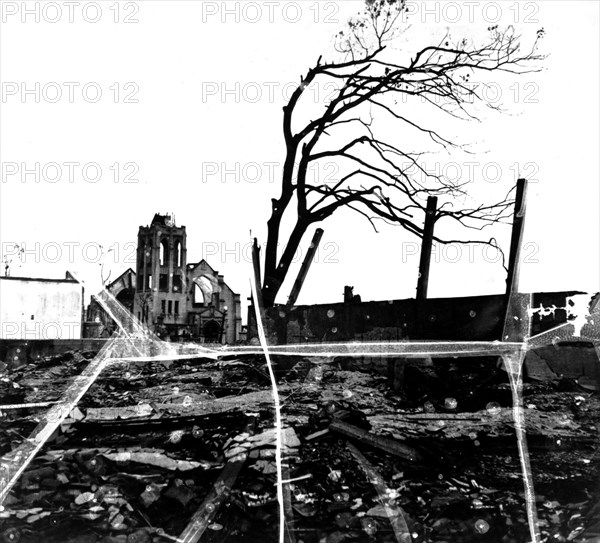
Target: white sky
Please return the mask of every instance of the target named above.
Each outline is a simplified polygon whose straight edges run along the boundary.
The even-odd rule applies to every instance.
[[[127,267],[133,267],[138,226],[148,224],[155,212],[172,212],[188,232],[188,263],[205,258],[245,300],[249,293],[249,231],[264,242],[271,198],[278,196],[278,165],[285,159],[281,125],[284,96],[321,54],[332,55],[331,39],[363,2],[206,2],[195,1],[7,2],[3,0],[0,30],[1,126],[0,238],[5,256],[16,242],[29,250],[23,262],[13,259],[12,276],[62,277],[67,269],[77,270],[91,284],[100,277],[96,244],[114,248],[104,259],[114,278]],[[512,114],[488,116],[483,124],[465,123],[457,135],[463,143],[473,142],[481,153],[474,157],[438,155],[428,158],[427,167],[434,169],[436,161],[469,179],[468,161],[480,162],[471,166],[479,196],[489,194],[514,182],[516,169],[534,180],[529,188],[521,279],[522,291],[599,290],[599,31],[599,2],[413,2],[412,27],[397,46],[409,51],[424,40],[442,36],[448,27],[454,37],[480,34],[501,15],[500,24],[512,23],[529,38],[542,26],[546,31],[541,51],[549,54],[543,73],[522,76],[510,93],[505,87],[502,101]],[[412,298],[417,283],[418,240],[397,227],[382,226],[378,235],[361,216],[345,212],[321,225],[325,231],[317,264],[313,264],[298,303],[341,301],[344,285],[353,285],[363,300]],[[499,263],[485,263],[481,247],[439,249],[432,259],[429,296],[453,296],[503,292],[505,276]],[[97,162],[103,171],[95,184],[83,178],[82,165]],[[509,227],[492,232],[508,252]],[[23,165],[32,169],[37,162],[41,170],[21,180]],[[328,165],[314,175],[335,175],[335,165]],[[49,181],[58,173],[51,163],[61,164],[62,176],[55,182]],[[24,89],[34,89],[40,85],[39,103],[35,94],[21,94]],[[242,175],[230,174],[220,180],[224,167],[236,170]],[[490,183],[497,170],[500,166],[501,180]],[[291,287],[291,279],[282,292],[284,301]],[[71,183],[67,163],[75,163]],[[91,104],[99,87],[103,97]],[[258,163],[262,178],[250,183],[256,175]],[[315,88],[323,96],[332,88]],[[63,96],[54,103],[57,88]],[[123,23],[126,16],[139,22]],[[89,180],[96,170],[86,170]],[[133,182],[123,182],[129,172]],[[138,102],[124,103],[127,96]]]

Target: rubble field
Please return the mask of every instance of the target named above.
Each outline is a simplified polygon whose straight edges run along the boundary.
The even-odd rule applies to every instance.
[[[19,478],[0,510],[0,541],[8,543],[130,543],[279,541],[280,506],[285,511],[285,541],[299,543],[378,542],[489,542],[518,543],[531,541],[525,499],[522,466],[517,445],[511,391],[506,374],[493,358],[441,359],[425,366],[407,366],[402,390],[394,392],[387,376],[350,358],[276,357],[275,362],[281,417],[281,505],[278,499],[277,439],[275,405],[265,358],[256,355],[224,355],[219,358],[129,362],[111,366],[102,373]],[[539,381],[525,379],[522,395],[535,504],[541,542],[600,542],[600,397],[569,380]],[[96,353],[76,352],[43,359],[16,369],[1,368],[0,454],[6,455],[22,444]]]

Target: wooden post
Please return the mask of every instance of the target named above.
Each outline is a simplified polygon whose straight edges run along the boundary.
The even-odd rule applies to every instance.
[[[256,300],[252,294],[250,297],[250,305],[248,309],[248,338],[252,338],[254,333],[257,333],[258,327],[254,307],[258,307],[260,313],[264,318],[264,308],[262,296],[262,290],[260,266],[260,249],[258,245],[257,238],[254,237],[252,251],[252,259],[254,279],[256,283],[257,298]]]
[[[254,274],[254,278],[256,282],[256,288],[258,300],[254,300],[254,303],[258,304],[258,307],[262,310],[263,306],[262,293],[261,277],[260,264],[260,249],[258,245],[257,238],[254,238],[252,250],[252,257]]]
[[[288,307],[293,305],[296,301],[313,260],[315,254],[323,234],[323,230],[318,227],[315,231],[313,238],[293,287],[287,302]]]
[[[354,304],[353,302],[354,298],[353,289],[355,287],[349,286],[344,286],[343,321],[343,331],[342,336],[344,340],[351,341],[354,337],[354,328],[353,324],[354,313],[353,308]]]
[[[435,217],[437,206],[437,197],[431,195],[427,201],[426,214],[425,218],[419,268],[419,274],[416,297],[417,301],[423,300],[427,298],[428,282],[432,247],[434,227],[436,218]]]
[[[525,197],[526,193],[527,183],[525,179],[518,179],[515,201],[510,249],[508,266],[506,292],[507,299],[512,292],[518,292],[518,287],[519,265],[522,236],[524,224],[526,202]]]
[[[518,294],[519,286],[518,286],[520,263],[520,257],[526,207],[526,195],[527,183],[525,179],[518,179],[513,219],[505,298],[505,316],[502,341],[523,341],[530,336],[531,320],[530,310],[532,303],[532,295]]]

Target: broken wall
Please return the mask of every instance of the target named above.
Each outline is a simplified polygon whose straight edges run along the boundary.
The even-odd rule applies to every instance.
[[[313,342],[358,341],[392,341],[404,339],[489,341],[500,340],[505,316],[505,295],[487,295],[483,296],[426,299],[418,304],[415,299],[364,302],[352,301],[336,303],[288,307],[278,305],[265,311],[266,331],[272,344],[287,344]],[[557,292],[553,293],[537,293],[533,295],[533,307],[553,308],[553,311],[535,312],[532,317],[532,334],[541,333],[567,321],[567,298],[579,292]],[[254,308],[250,305],[248,320],[248,336],[250,340],[257,336]]]

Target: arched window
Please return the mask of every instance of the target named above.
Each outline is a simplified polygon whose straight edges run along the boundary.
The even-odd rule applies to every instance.
[[[173,260],[174,266],[179,267],[183,266],[182,265],[182,258],[181,243],[180,241],[176,241],[175,243],[173,256]]]
[[[204,299],[204,295],[200,287],[197,283],[194,283],[193,298],[193,303],[198,304],[203,304],[205,303]]]
[[[162,239],[160,243],[159,255],[160,265],[163,266],[167,265],[168,259],[169,250],[168,246],[168,242],[166,239]]]

